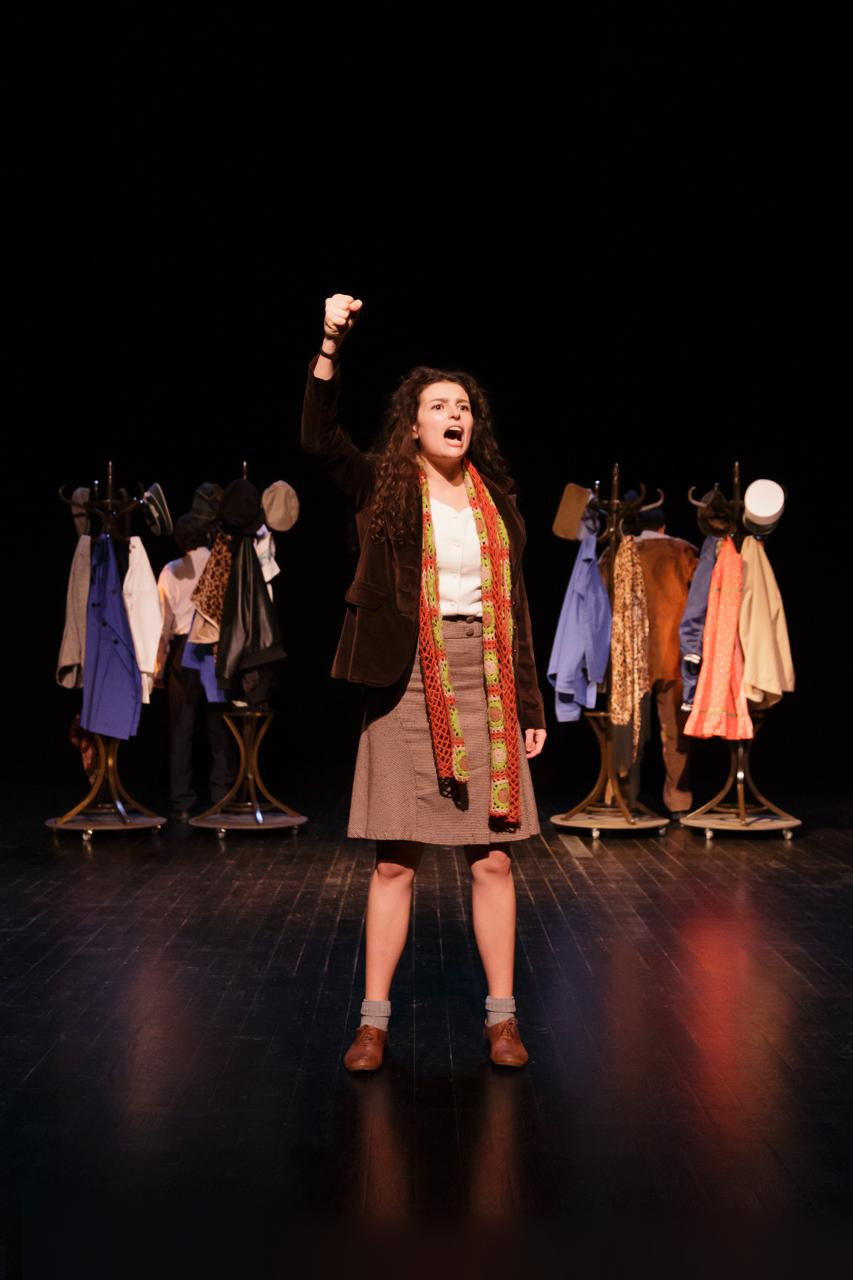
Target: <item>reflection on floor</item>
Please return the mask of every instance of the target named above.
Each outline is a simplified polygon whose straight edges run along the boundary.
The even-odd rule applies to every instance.
[[[221,1260],[238,1239],[245,1266],[278,1265],[296,1228],[319,1239],[340,1230],[470,1230],[494,1241],[509,1222],[547,1232],[577,1225],[683,1221],[784,1223],[850,1209],[853,1060],[851,914],[853,851],[843,831],[816,825],[793,841],[720,839],[710,848],[693,833],[594,841],[550,829],[517,849],[519,1017],[532,1062],[524,1072],[502,1072],[486,1062],[481,1027],[484,984],[471,934],[465,859],[450,848],[429,849],[418,878],[414,927],[398,973],[388,1062],[377,1076],[349,1077],[341,1066],[361,997],[362,915],[372,855],[368,844],[343,840],[339,822],[314,821],[298,835],[227,838],[182,827],[93,841],[44,833],[33,824],[5,835],[0,872],[2,1204],[6,1275],[17,1274],[22,1249],[33,1258],[32,1275],[74,1276],[109,1258],[111,1275],[165,1246],[197,1258],[202,1244]]]

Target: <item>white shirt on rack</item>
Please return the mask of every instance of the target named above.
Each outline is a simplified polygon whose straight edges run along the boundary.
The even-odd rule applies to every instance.
[[[203,545],[186,553],[181,557],[165,564],[159,576],[158,587],[163,605],[164,639],[167,643],[175,635],[188,634],[195,608],[191,598],[211,551]]]
[[[128,554],[129,558],[128,569],[123,582],[123,596],[137,663],[141,677],[141,694],[143,703],[149,703],[157,667],[158,650],[163,623],[163,610],[160,596],[147,553],[139,536],[132,536],[129,540]]]
[[[482,617],[481,552],[472,509],[468,506],[458,510],[432,497],[430,503],[436,547],[439,599],[442,616],[462,615]]]

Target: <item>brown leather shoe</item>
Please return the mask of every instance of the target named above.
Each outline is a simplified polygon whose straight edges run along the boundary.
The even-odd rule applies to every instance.
[[[382,1064],[384,1050],[388,1032],[369,1025],[363,1025],[358,1028],[353,1042],[343,1059],[345,1068],[350,1071],[370,1071],[378,1069]]]
[[[527,1063],[529,1056],[521,1040],[515,1018],[511,1017],[492,1026],[485,1025],[484,1034],[490,1045],[490,1057],[492,1062],[499,1066],[522,1067]]]

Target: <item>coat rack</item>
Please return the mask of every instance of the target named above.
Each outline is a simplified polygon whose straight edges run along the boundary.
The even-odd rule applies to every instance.
[[[722,788],[711,800],[681,818],[680,823],[685,827],[703,830],[707,840],[712,840],[716,831],[733,831],[743,835],[772,831],[781,831],[784,839],[791,840],[793,829],[801,825],[801,821],[764,797],[755,784],[750,769],[750,755],[753,739],[729,740],[730,762],[728,775]],[[739,461],[733,463],[732,499],[727,499],[716,483],[708,503],[704,504],[695,497],[695,485],[688,491],[688,500],[698,508],[700,529],[705,533],[720,532],[720,536],[731,535],[739,552],[747,532],[743,525],[744,503],[741,494],[741,478]],[[768,711],[749,708],[756,737]],[[709,516],[719,521],[712,529],[707,526]]]
[[[160,830],[166,821],[165,817],[147,809],[132,797],[120,779],[117,762],[118,751],[122,740],[86,730],[93,740],[97,755],[95,776],[89,791],[81,801],[60,817],[46,820],[46,825],[55,831],[66,830],[81,832],[83,840],[89,842],[95,830],[121,830],[147,828]],[[59,491],[59,498],[68,505],[83,507],[89,515],[100,518],[102,531],[117,540],[127,542],[126,519],[134,510],[142,510],[145,505],[144,492],[140,484],[140,498],[130,498],[124,488],[114,491],[113,462],[108,460],[105,493],[101,492],[99,481],[94,481],[87,501],[78,504],[66,495],[64,484]]]
[[[657,828],[662,835],[667,831],[669,821],[638,800],[630,803],[623,793],[613,760],[613,726],[610,718],[611,664],[609,660],[604,685],[608,701],[608,710],[584,710],[584,717],[594,732],[600,753],[599,773],[591,790],[581,802],[563,814],[552,815],[550,821],[559,827],[590,830],[593,838],[598,839],[602,830],[645,830]],[[620,499],[620,466],[616,462],[612,469],[610,499],[605,501],[600,495],[600,482],[596,481],[588,507],[604,520],[604,527],[597,537],[597,543],[609,543],[610,554],[607,566],[605,583],[608,595],[612,602],[614,565],[617,550],[623,536],[625,519],[662,505],[665,497],[660,488],[655,502],[645,504],[646,490],[641,484],[639,496],[632,500]]]
[[[259,765],[259,751],[274,715],[271,711],[232,706],[222,710],[223,719],[234,738],[238,752],[239,764],[235,781],[226,795],[204,812],[190,819],[190,826],[215,830],[223,839],[229,830],[254,831],[289,828],[294,836],[308,818],[276,798],[263,781]],[[242,480],[248,480],[248,463],[246,459],[242,463]]]

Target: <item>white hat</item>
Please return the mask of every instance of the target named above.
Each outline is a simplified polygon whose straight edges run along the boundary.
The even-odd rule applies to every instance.
[[[752,482],[746,490],[744,497],[743,523],[753,534],[762,535],[770,533],[777,525],[783,513],[785,504],[785,494],[781,485],[769,479],[760,479]]]

